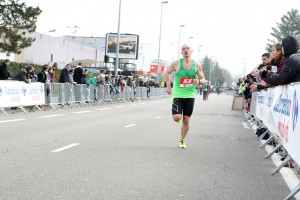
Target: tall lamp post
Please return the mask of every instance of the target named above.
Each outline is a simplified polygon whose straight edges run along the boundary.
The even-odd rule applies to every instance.
[[[210,65],[210,69],[209,78],[210,85],[212,83],[211,78],[211,69],[212,65]],[[215,57],[211,56],[211,60],[212,59]],[[213,65],[213,62],[212,63]]]
[[[175,44],[171,43],[170,44],[172,50],[172,54],[171,57],[172,55],[171,59],[173,63],[174,57],[174,47],[173,49],[174,45]]]
[[[162,21],[163,5],[168,3],[168,1],[162,1],[161,4],[161,10],[160,25],[159,40],[158,56],[157,71],[157,84],[159,84],[159,75],[160,71],[159,73],[160,67],[160,52],[161,38],[162,22]]]
[[[203,45],[199,45],[198,48],[198,63],[200,63],[200,52],[202,46],[203,48]]]
[[[189,45],[191,48],[191,41],[193,38],[193,36],[190,36],[189,39]]]
[[[180,25],[179,28],[179,35],[178,48],[178,60],[179,58],[180,51],[180,47],[181,33],[181,28],[185,26],[186,25]]]
[[[88,43],[90,44],[94,44],[95,52],[95,67],[96,69],[97,57],[97,50],[96,43],[96,39],[93,40]]]
[[[119,9],[118,24],[117,40],[116,52],[116,56],[115,69],[114,68],[115,73],[115,77],[119,76],[118,75],[119,58],[119,48],[120,32],[120,24],[121,8],[121,0],[119,0]]]

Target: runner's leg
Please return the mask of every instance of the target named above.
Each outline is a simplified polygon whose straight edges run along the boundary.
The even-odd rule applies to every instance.
[[[185,140],[183,139],[185,138],[187,133],[189,129],[189,122],[190,118],[189,116],[185,116],[184,114],[183,118],[183,122],[181,130],[181,139]]]

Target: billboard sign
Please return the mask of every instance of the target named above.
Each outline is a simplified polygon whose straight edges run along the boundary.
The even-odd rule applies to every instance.
[[[138,35],[130,34],[120,34],[119,45],[119,58],[122,59],[138,59],[139,36]],[[115,33],[109,33],[107,34],[106,35],[106,55],[107,55],[111,58],[116,58],[117,38],[117,34]]]

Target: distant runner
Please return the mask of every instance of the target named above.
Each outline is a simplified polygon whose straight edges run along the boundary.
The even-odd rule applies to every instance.
[[[183,58],[172,63],[166,72],[165,80],[167,85],[166,92],[170,95],[172,90],[172,95],[173,99],[172,110],[173,120],[178,123],[179,123],[183,116],[181,132],[181,136],[179,140],[179,148],[186,148],[184,140],[189,129],[189,121],[193,111],[195,96],[196,87],[197,85],[205,83],[205,78],[200,64],[191,59],[191,55],[193,51],[189,45],[185,44],[182,46],[181,53]],[[175,72],[175,78],[173,88],[173,90],[171,89],[170,80],[170,74]],[[197,78],[197,74],[200,79],[200,82]]]

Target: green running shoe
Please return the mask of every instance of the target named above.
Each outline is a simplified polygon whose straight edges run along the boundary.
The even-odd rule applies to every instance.
[[[183,140],[181,138],[179,141],[179,148],[185,149],[186,147],[186,146]]]

